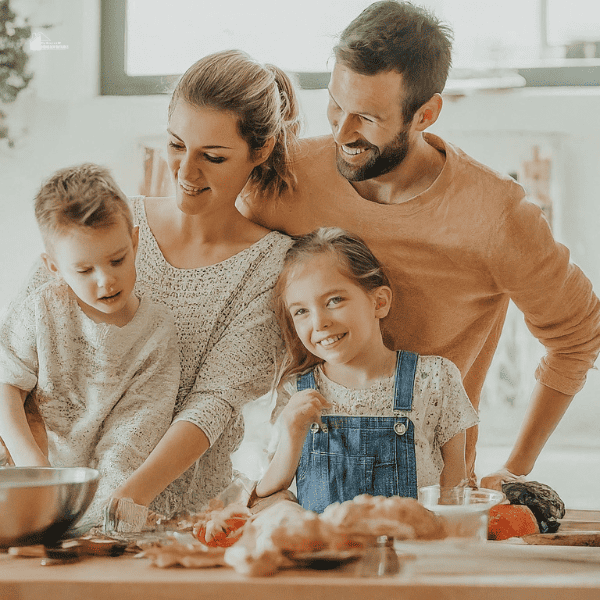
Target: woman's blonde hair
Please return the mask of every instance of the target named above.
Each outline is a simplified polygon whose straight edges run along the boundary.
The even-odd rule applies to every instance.
[[[299,107],[292,81],[282,70],[273,65],[262,65],[240,50],[228,50],[206,56],[191,66],[181,78],[172,94],[168,114],[169,120],[178,101],[183,100],[194,106],[229,111],[237,117],[239,133],[248,144],[251,154],[255,155],[271,138],[275,137],[275,145],[268,159],[253,170],[248,181],[260,192],[277,195],[294,186],[296,181],[291,168],[291,155],[297,146],[300,129]]]
[[[295,267],[306,260],[322,254],[330,253],[337,259],[340,271],[368,293],[382,286],[390,286],[388,278],[378,260],[361,238],[338,227],[323,227],[297,239],[286,253],[282,269],[274,289],[275,314],[280,327],[285,348],[282,358],[279,362],[273,388],[276,389],[291,376],[307,370],[324,361],[308,351],[299,339],[284,298],[290,275]]]

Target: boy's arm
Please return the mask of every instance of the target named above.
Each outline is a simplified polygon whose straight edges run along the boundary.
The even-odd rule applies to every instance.
[[[453,487],[457,486],[462,482],[467,479],[467,475],[465,455],[466,433],[462,431],[446,442],[441,448],[441,452],[444,465],[440,477],[440,487]]]
[[[11,455],[15,466],[50,466],[49,461],[36,442],[28,423],[24,407],[27,392],[11,385],[2,383],[0,387],[0,436]]]

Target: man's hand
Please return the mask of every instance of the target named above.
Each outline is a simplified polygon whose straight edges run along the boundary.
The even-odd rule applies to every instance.
[[[526,477],[522,475],[516,475],[510,472],[507,468],[504,467],[499,470],[489,475],[482,478],[480,483],[480,487],[493,490],[502,491],[502,485],[503,483],[519,481],[526,481]]]

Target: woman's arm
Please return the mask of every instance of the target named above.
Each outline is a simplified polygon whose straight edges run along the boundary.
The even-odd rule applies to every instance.
[[[281,429],[281,435],[277,449],[269,466],[264,476],[255,488],[257,496],[264,497],[289,487],[295,475],[301,455],[303,445],[310,425],[315,422],[320,424],[322,411],[331,405],[318,391],[307,389],[294,394],[281,413],[279,421]]]
[[[115,498],[129,497],[138,504],[147,505],[172,482],[182,475],[191,466],[215,443],[233,418],[242,410],[244,404],[259,397],[268,391],[274,372],[274,357],[277,348],[281,343],[271,307],[271,292],[270,288],[246,305],[231,321],[207,354],[200,368],[193,387],[178,409],[170,428],[144,463],[129,479],[115,491]]]
[[[146,460],[134,473],[131,477],[111,495],[115,498],[130,498],[137,504],[148,506],[156,496],[162,492],[169,484],[180,476],[204,454],[210,446],[209,440],[202,430],[195,425],[185,421],[178,421],[173,423]]]
[[[463,430],[444,444],[441,448],[441,452],[444,464],[440,477],[440,487],[453,487],[457,486],[462,482],[467,479],[466,463],[465,456],[466,434]]]

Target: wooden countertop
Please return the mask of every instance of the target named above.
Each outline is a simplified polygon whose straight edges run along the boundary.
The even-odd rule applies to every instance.
[[[600,596],[600,547],[529,546],[521,542],[459,542],[447,540],[440,542],[402,542],[395,545],[399,554],[413,554],[416,558],[406,561],[403,571],[397,576],[385,578],[364,578],[357,575],[358,562],[328,571],[306,570],[282,570],[273,577],[247,578],[229,568],[189,569],[178,568],[160,569],[152,566],[149,560],[125,556],[117,558],[100,557],[86,558],[75,564],[41,566],[40,559],[11,557],[0,553],[0,600],[111,600],[117,598],[137,600],[187,600],[207,598],[223,600],[310,600],[388,600],[395,597],[404,600],[507,600],[597,600]],[[569,516],[582,522],[597,521],[598,512],[578,511]]]

